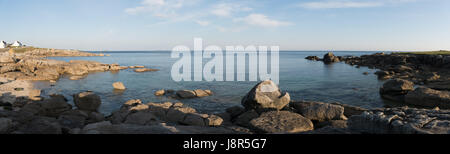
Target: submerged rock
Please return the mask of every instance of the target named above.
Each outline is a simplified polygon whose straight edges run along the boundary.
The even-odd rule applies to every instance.
[[[259,113],[264,111],[271,110],[280,110],[290,103],[290,98],[289,93],[286,92],[282,93],[278,86],[272,81],[268,80],[262,82],[258,84],[242,99],[241,104],[247,109],[245,110],[250,110],[254,109]]]

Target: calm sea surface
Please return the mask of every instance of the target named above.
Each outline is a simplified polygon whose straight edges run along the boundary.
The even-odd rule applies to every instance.
[[[111,72],[101,72],[89,74],[85,79],[74,81],[68,79],[68,75],[62,78],[52,87],[49,82],[37,82],[37,86],[43,89],[44,94],[56,93],[65,95],[72,102],[72,94],[88,90],[94,91],[101,96],[102,100],[101,112],[108,114],[113,111],[119,109],[122,104],[128,100],[133,99],[140,99],[144,102],[154,102],[177,101],[162,97],[154,96],[154,92],[161,89],[172,89],[176,90],[189,89],[210,89],[216,94],[210,97],[185,100],[180,101],[202,112],[209,113],[222,112],[228,107],[239,105],[242,98],[257,82],[182,82],[177,82],[173,81],[170,74],[172,66],[178,59],[172,59],[169,52],[129,52],[101,52],[112,56],[106,57],[58,57],[53,59],[68,61],[73,60],[90,60],[105,63],[115,63],[125,66],[143,65],[149,68],[154,68],[162,70],[157,72],[135,73],[132,69],[124,70],[115,73]],[[389,104],[381,99],[378,91],[383,82],[377,80],[376,75],[372,74],[377,70],[364,67],[358,68],[342,63],[338,63],[326,65],[321,62],[310,61],[303,59],[307,56],[314,55],[321,57],[327,52],[285,51],[287,52],[280,52],[280,88],[284,91],[289,92],[292,100],[301,100],[331,102],[337,102],[369,108],[382,107]],[[342,56],[350,55],[357,56],[376,53],[374,52],[335,52],[335,55]],[[113,90],[112,83],[118,81],[123,82],[128,89],[122,92]],[[209,62],[209,59],[205,59],[203,63]],[[369,75],[363,75],[364,72],[369,72]]]

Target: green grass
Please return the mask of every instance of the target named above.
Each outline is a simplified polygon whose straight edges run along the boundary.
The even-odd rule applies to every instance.
[[[34,47],[30,46],[26,46],[28,47],[12,47],[6,48],[0,51],[5,52],[10,52],[8,51],[13,50],[14,53],[24,53],[28,51],[32,51],[37,49],[41,49],[39,48]]]
[[[396,52],[393,54],[409,54],[424,55],[450,55],[450,51],[442,50],[438,51],[431,51],[415,52]]]

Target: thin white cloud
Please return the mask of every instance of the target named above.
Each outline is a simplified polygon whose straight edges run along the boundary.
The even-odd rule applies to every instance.
[[[313,2],[303,3],[299,5],[301,7],[311,9],[322,9],[341,8],[359,8],[376,7],[381,6],[384,4],[380,2],[365,2],[347,1],[325,1],[323,2]]]
[[[217,26],[216,29],[220,32],[224,33],[229,32],[240,32],[246,29],[248,28],[245,26],[238,26],[228,27],[226,28],[221,26]]]
[[[217,16],[226,17],[231,17],[232,15],[233,14],[237,12],[247,11],[251,11],[253,9],[249,7],[245,7],[238,4],[226,3],[223,3],[213,6],[211,13]]]
[[[324,0],[326,1],[307,2],[298,4],[299,7],[310,9],[331,9],[350,8],[362,8],[379,7],[394,4],[404,3],[416,1],[417,0]]]
[[[206,21],[197,20],[196,23],[202,26],[206,26],[210,25],[210,22]]]
[[[233,21],[238,22],[243,22],[249,25],[264,27],[275,27],[291,25],[291,23],[287,22],[280,21],[272,19],[271,19],[265,15],[261,14],[251,14],[243,18],[238,18]]]
[[[172,17],[177,16],[176,10],[182,8],[184,5],[186,1],[184,0],[142,0],[141,5],[133,8],[129,8],[125,9],[125,13],[132,15],[136,15],[142,13],[150,13],[154,16],[162,18],[168,18]]]
[[[160,5],[160,6],[165,4],[165,0],[144,0],[142,3],[142,4],[147,5]]]

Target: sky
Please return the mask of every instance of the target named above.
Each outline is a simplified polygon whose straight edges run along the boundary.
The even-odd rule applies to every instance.
[[[170,50],[179,44],[193,47],[194,38],[202,38],[204,46],[215,45],[222,47],[244,45],[280,46],[280,50],[335,51],[407,51],[450,50],[450,0],[445,0],[0,0],[0,40],[11,42],[18,40],[30,46],[66,49],[76,49],[92,51],[117,51]]]

